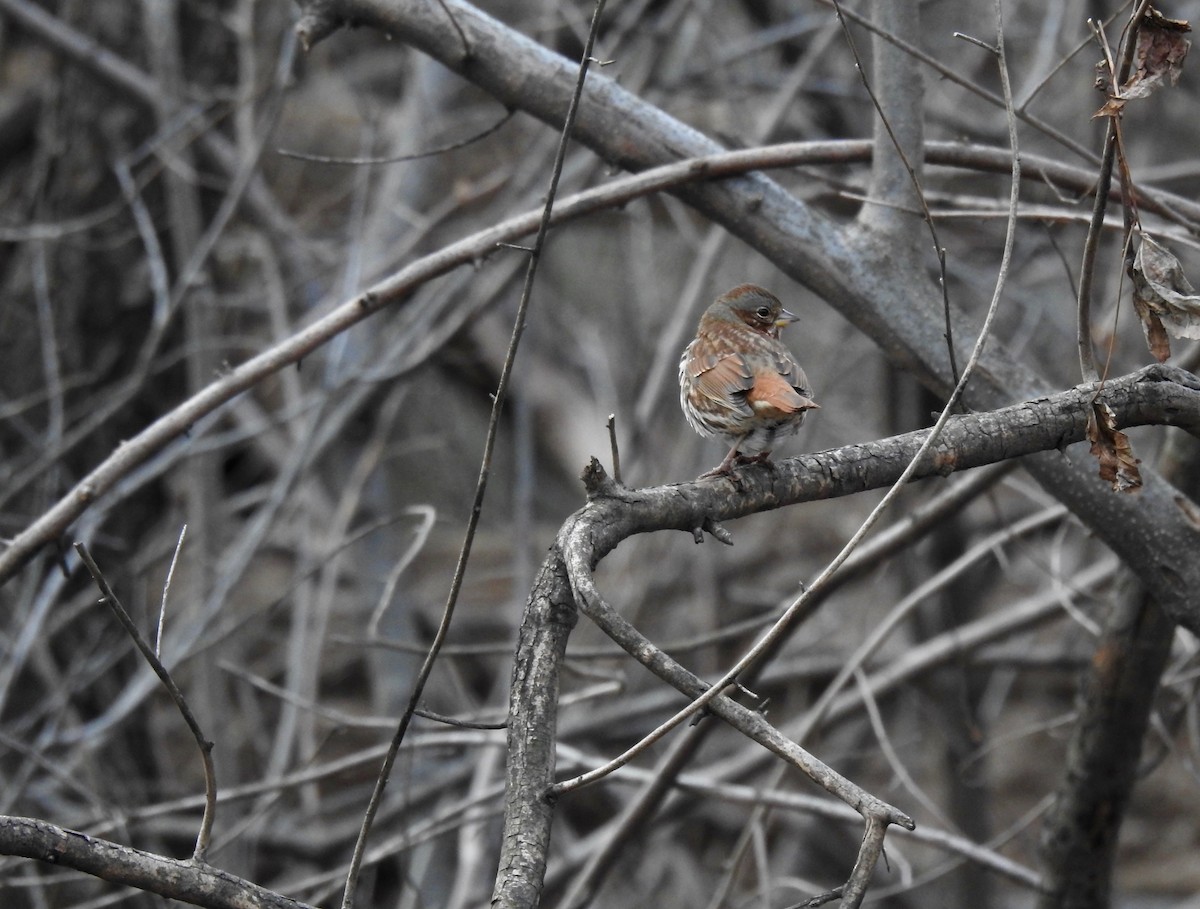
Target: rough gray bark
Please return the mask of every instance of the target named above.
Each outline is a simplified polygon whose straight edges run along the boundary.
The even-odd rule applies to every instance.
[[[1044,891],[1038,903],[1040,909],[1103,909],[1111,904],[1112,873],[1121,822],[1137,777],[1138,766],[1154,697],[1174,639],[1175,626],[1136,584],[1128,588],[1113,606],[1080,696],[1080,720],[1075,724],[1060,790],[1042,829],[1041,853],[1044,871]]]
[[[109,881],[211,909],[309,909],[308,904],[289,898],[204,863],[167,858],[30,818],[0,816],[0,852],[70,867]]]
[[[510,696],[520,709],[509,712],[506,815],[512,821],[505,826],[493,906],[512,907],[536,905],[541,891],[554,806],[543,796],[554,780],[557,715],[558,675],[570,632],[576,623],[578,615],[561,558],[548,557],[535,582],[521,626]]]

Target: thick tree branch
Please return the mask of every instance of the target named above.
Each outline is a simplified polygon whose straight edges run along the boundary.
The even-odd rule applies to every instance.
[[[1099,909],[1110,905],[1113,865],[1121,823],[1138,775],[1139,761],[1159,681],[1168,659],[1176,627],[1136,584],[1129,584],[1112,607],[1081,694],[1080,719],[1074,728],[1059,789],[1043,826],[1041,848],[1045,888],[1038,903],[1039,909]]]
[[[929,430],[922,431],[816,453],[740,470],[738,486],[720,478],[636,490],[620,487],[603,475],[589,473],[589,504],[580,512],[576,539],[587,541],[595,563],[629,535],[669,529],[692,532],[711,520],[719,522],[802,502],[837,497],[893,484],[919,448]],[[1120,427],[1154,424],[1176,425],[1200,438],[1200,378],[1176,368],[1155,365],[1100,385],[1087,385],[990,412],[953,417],[913,478],[943,475],[1000,461],[1060,450],[1085,438],[1091,402],[1097,398],[1113,408]],[[1200,605],[1194,602],[1182,618],[1187,626],[1200,634]],[[1094,475],[1091,485],[1113,499],[1131,497],[1116,495]],[[1095,474],[1095,460],[1079,457],[1079,469]],[[1065,451],[1052,456],[1070,462],[1076,461]]]
[[[496,909],[536,906],[542,889],[554,805],[545,796],[554,780],[559,674],[569,635],[578,618],[566,570],[560,557],[547,559],[534,584],[520,630],[510,697],[512,704],[520,704],[520,710],[510,710],[506,780],[505,822],[498,873],[492,903]]]
[[[101,879],[210,909],[310,909],[307,905],[200,862],[167,858],[31,818],[0,816],[0,853],[25,857],[81,871]]]
[[[589,601],[598,598],[586,566],[594,566],[624,539],[635,534],[667,529],[697,532],[699,527],[756,512],[893,484],[913,458],[930,431],[924,430],[879,441],[823,452],[742,471],[733,485],[723,479],[636,490],[624,489],[604,475],[594,460],[585,475],[590,502],[565,524],[557,542],[569,569],[576,597],[589,614],[596,610]],[[1173,368],[1151,367],[1112,382],[1106,387],[1081,386],[1061,394],[990,413],[956,417],[947,424],[933,449],[917,463],[916,478],[937,475],[1065,447],[1084,438],[1091,402],[1097,398],[1120,409],[1119,423],[1125,426],[1164,419],[1199,435],[1200,379]],[[644,641],[621,645],[642,660]],[[689,694],[691,681],[675,678],[667,679]]]

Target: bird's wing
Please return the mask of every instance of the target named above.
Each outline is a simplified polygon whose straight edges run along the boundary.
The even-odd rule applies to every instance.
[[[816,407],[813,390],[804,371],[790,353],[781,351],[776,354],[776,363],[779,372],[795,390],[800,397],[806,400],[808,408]]]
[[[732,409],[749,416],[753,410],[745,403],[746,395],[755,385],[754,376],[744,357],[736,353],[726,353],[721,355],[691,356],[687,368],[691,376],[694,390],[718,409]]]
[[[817,407],[813,399],[804,373],[791,354],[779,352],[773,357],[775,369],[762,369],[758,374],[746,396],[747,403],[758,415],[781,417]]]

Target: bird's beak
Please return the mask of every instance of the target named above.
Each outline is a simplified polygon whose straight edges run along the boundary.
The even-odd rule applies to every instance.
[[[780,313],[775,323],[776,327],[781,328],[792,322],[797,321],[799,317],[784,308]]]

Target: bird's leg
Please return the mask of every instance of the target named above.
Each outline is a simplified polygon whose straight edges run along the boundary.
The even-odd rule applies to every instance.
[[[734,444],[721,463],[715,468],[705,473],[701,474],[699,478],[703,478],[719,476],[727,476],[733,479],[733,468],[745,462],[745,458],[737,449],[746,436],[741,436]]]
[[[769,456],[772,453],[768,450],[752,456],[738,455],[738,463],[742,465],[765,463],[769,463]]]

